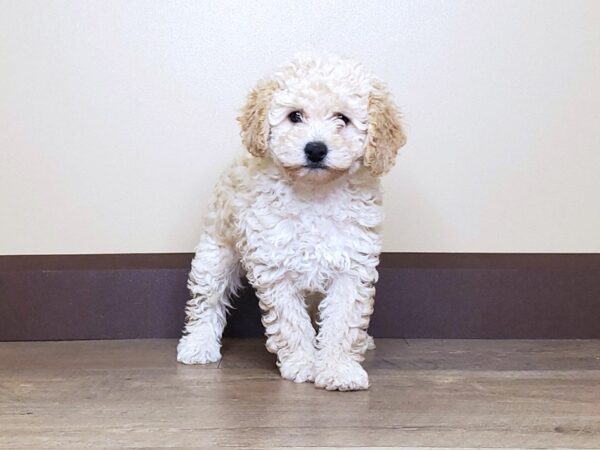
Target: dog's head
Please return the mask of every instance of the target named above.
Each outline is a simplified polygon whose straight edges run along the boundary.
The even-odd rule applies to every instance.
[[[346,174],[354,173],[363,165],[376,177],[387,172],[394,164],[398,150],[406,142],[398,112],[384,84],[359,64],[350,60],[331,56],[323,57],[301,56],[277,70],[271,78],[260,81],[250,93],[238,119],[241,125],[243,142],[249,152],[258,157],[271,157],[292,180],[311,182],[327,182]]]

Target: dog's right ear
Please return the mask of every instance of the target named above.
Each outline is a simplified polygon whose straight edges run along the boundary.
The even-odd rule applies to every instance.
[[[278,86],[277,82],[270,80],[262,80],[258,84],[249,94],[247,98],[246,103],[237,119],[241,126],[241,134],[243,143],[251,154],[255,156],[264,156],[267,150],[270,132],[268,117],[268,113],[273,93],[277,90]]]

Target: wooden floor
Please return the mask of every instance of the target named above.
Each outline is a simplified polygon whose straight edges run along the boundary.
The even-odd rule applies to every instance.
[[[0,448],[39,449],[128,448],[184,448],[237,446],[246,448],[315,447],[480,448],[529,448],[600,449],[600,341],[431,341],[377,340],[378,349],[369,353],[365,366],[370,374],[372,386],[368,392],[345,393],[320,391],[310,384],[297,385],[279,378],[273,356],[265,351],[261,340],[228,340],[224,346],[224,358],[219,365],[187,367],[175,363],[175,341],[168,340],[19,343],[0,343]]]

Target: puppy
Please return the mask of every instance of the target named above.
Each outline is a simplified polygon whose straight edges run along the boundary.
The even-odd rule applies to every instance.
[[[188,283],[192,298],[187,302],[185,330],[177,349],[177,360],[186,364],[212,363],[221,359],[220,344],[230,296],[236,293],[244,274],[256,291],[263,314],[267,350],[277,355],[277,365],[283,378],[298,382],[314,382],[316,386],[330,390],[360,390],[369,388],[368,375],[360,364],[370,341],[366,331],[373,309],[378,260],[381,249],[380,226],[383,218],[380,179],[393,165],[398,151],[405,139],[398,112],[382,82],[357,62],[334,56],[315,57],[306,55],[296,58],[259,83],[250,93],[238,119],[243,143],[248,151],[228,169],[217,184],[192,265]],[[315,294],[322,298],[317,308],[316,330],[311,321],[306,300]]]

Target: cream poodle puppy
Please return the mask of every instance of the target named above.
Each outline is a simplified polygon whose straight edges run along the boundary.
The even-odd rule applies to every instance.
[[[240,286],[240,279],[244,274],[256,291],[263,314],[267,350],[276,354],[281,377],[297,382],[314,382],[316,386],[330,390],[360,390],[369,388],[368,375],[360,364],[371,341],[367,329],[373,309],[378,260],[381,249],[382,196],[379,178],[393,166],[398,150],[406,142],[399,115],[384,84],[361,65],[351,60],[333,56],[316,57],[305,54],[280,67],[270,78],[261,81],[250,93],[238,119],[242,130],[242,141],[249,152],[232,164],[217,184],[192,265],[188,285],[192,298],[187,302],[185,330],[177,349],[177,360],[186,364],[212,363],[221,359],[220,344],[230,298]],[[316,295],[320,301],[313,309],[307,302]],[[310,309],[318,311],[313,326]]]

